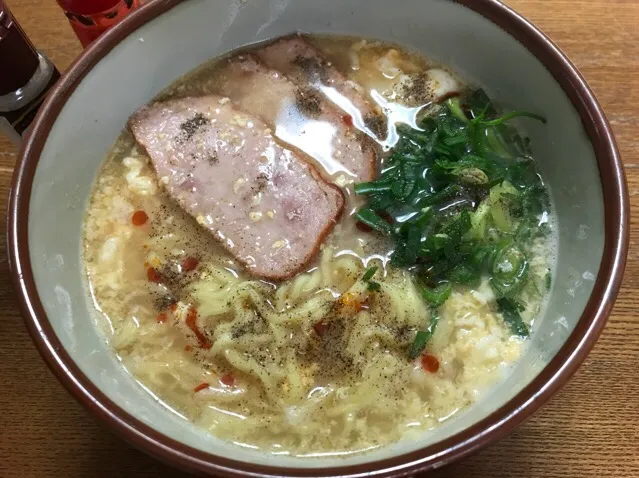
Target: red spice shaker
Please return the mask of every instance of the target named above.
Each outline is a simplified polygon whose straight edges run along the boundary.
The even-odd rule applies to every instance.
[[[128,14],[140,6],[140,0],[57,0],[59,5],[64,11],[76,35],[85,48],[96,39],[105,31],[118,22]]]
[[[37,51],[2,0],[0,0],[0,132],[4,132],[16,145],[20,144],[41,105],[50,89],[61,76],[55,67],[44,55]]]

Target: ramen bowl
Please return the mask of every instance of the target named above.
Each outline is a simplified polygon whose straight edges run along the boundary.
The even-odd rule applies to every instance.
[[[157,458],[190,471],[223,476],[398,476],[441,467],[495,441],[529,417],[569,379],[594,345],[611,310],[622,277],[628,242],[628,198],[620,159],[609,124],[587,84],[567,58],[547,37],[516,13],[495,0],[404,0],[400,9],[385,0],[348,0],[329,4],[314,1],[250,0],[159,0],[150,2],[90,46],[73,64],[48,98],[22,151],[11,191],[8,230],[9,251],[13,278],[27,326],[43,358],[69,392],[124,439]],[[131,114],[177,78],[208,59],[245,45],[296,31],[344,34],[390,41],[415,50],[458,71],[464,77],[485,87],[504,107],[543,112],[549,124],[529,126],[539,167],[550,188],[558,223],[558,262],[547,309],[523,356],[506,379],[473,405],[438,427],[415,438],[361,454],[302,457],[275,455],[221,440],[187,422],[133,379],[109,348],[93,320],[81,260],[82,222],[91,189],[104,157]]]

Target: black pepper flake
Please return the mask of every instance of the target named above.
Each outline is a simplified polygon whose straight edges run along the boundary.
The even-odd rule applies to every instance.
[[[361,374],[362,370],[361,363],[346,353],[348,343],[351,332],[351,328],[343,318],[336,316],[328,316],[321,320],[326,324],[321,338],[311,341],[302,355],[305,361],[318,366],[318,370],[315,373],[315,379],[321,381],[334,379],[337,377],[348,377],[349,380],[356,380]]]
[[[256,178],[257,192],[262,192],[267,188],[269,179],[268,175],[264,173],[260,173]],[[254,189],[256,188],[252,188],[250,189]]]
[[[319,58],[313,57],[308,57],[301,55],[299,55],[291,62],[298,67],[300,72],[304,79],[311,83],[315,83],[320,81],[325,84],[328,83],[329,77],[325,61]]]
[[[180,128],[182,132],[182,137],[185,142],[190,140],[202,127],[208,123],[208,121],[205,116],[201,113],[196,113],[193,117],[187,120],[180,125]]]
[[[156,310],[160,312],[164,311],[177,302],[171,295],[163,295],[158,297],[153,300],[153,304]]]
[[[315,89],[302,87],[297,89],[296,94],[296,105],[301,112],[312,118],[318,117],[322,111],[321,102],[322,104],[322,99],[319,93]]]
[[[245,335],[254,334],[258,334],[265,333],[268,329],[268,324],[266,320],[257,310],[254,310],[255,314],[252,318],[245,322],[237,325],[232,328],[231,333],[231,337],[234,339],[238,339]]]
[[[357,131],[355,136],[357,140],[360,145],[363,152],[371,152],[376,153],[377,151],[374,143],[367,134],[361,131]]]
[[[429,84],[428,79],[425,73],[417,73],[410,76],[410,81],[402,86],[401,91],[401,95],[411,104],[422,105],[430,102],[432,98],[432,90]]]
[[[158,271],[162,278],[165,286],[172,291],[173,295],[177,297],[180,297],[183,291],[189,283],[191,279],[180,270],[179,263],[176,261],[170,261]]]
[[[375,135],[375,137],[381,140],[386,137],[387,129],[387,123],[384,117],[374,114],[369,114],[364,119],[364,123],[367,128]]]

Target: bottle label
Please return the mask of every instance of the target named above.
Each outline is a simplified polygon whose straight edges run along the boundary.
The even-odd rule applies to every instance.
[[[35,118],[39,108],[45,99],[50,89],[60,77],[60,75],[58,71],[54,69],[53,73],[48,83],[39,96],[22,108],[13,111],[0,113],[0,119],[3,118],[18,135],[23,136]]]

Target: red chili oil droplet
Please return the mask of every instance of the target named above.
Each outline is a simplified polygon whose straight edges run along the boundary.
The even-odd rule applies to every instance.
[[[171,312],[175,312],[177,309],[177,302],[172,302],[168,307],[168,308]]]
[[[191,330],[195,335],[198,341],[201,348],[208,349],[212,347],[211,343],[205,335],[198,329],[196,321],[197,317],[197,312],[195,308],[190,308],[187,314],[185,321],[186,324]]]
[[[373,228],[364,223],[360,221],[359,220],[356,224],[357,229],[363,232],[369,233],[373,231]]]
[[[195,308],[191,307],[188,311],[187,313],[186,322],[189,327],[191,327],[191,323],[194,324],[197,317],[197,311]]]
[[[196,268],[199,264],[199,260],[193,257],[188,257],[183,260],[183,261],[181,265],[183,273],[184,272],[190,272],[196,269]]]
[[[313,325],[314,332],[315,331],[319,337],[323,337],[328,327],[327,323],[323,321],[320,321]]]
[[[440,364],[438,359],[434,355],[428,354],[424,354],[421,359],[422,366],[425,371],[432,373],[436,373],[439,369]]]
[[[137,226],[141,226],[147,223],[147,222],[149,218],[147,214],[142,210],[137,210],[139,211],[134,212],[131,220],[133,225]]]
[[[205,389],[209,388],[209,384],[207,383],[202,383],[200,384],[194,388],[194,392],[196,393]]]
[[[190,352],[192,350],[192,346],[187,344],[184,349],[186,352]]]
[[[160,313],[159,313],[156,319],[158,323],[164,323],[167,321],[168,317],[167,313],[166,312],[162,312]]]
[[[342,117],[343,122],[348,126],[351,127],[353,126],[353,118],[351,115],[347,114]]]
[[[152,267],[148,267],[147,270],[147,279],[151,282],[157,283],[161,283],[162,282],[162,278],[158,271],[154,268]]]
[[[234,377],[230,374],[225,374],[220,378],[220,382],[224,385],[229,387],[233,387],[235,385],[235,381]]]

